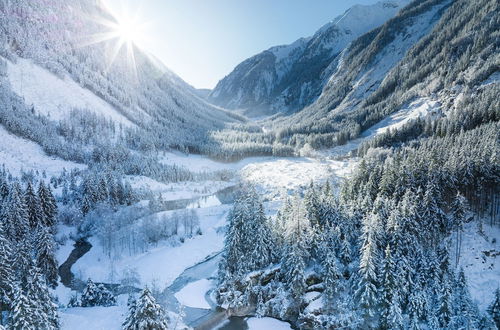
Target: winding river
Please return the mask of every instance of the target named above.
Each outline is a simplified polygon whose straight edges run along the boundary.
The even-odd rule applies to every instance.
[[[216,302],[212,300],[209,291],[204,297],[211,307],[207,309],[184,307],[184,323],[198,330],[212,329],[224,323],[220,328],[224,330],[237,330],[248,329],[245,318],[228,315],[225,310],[217,306]],[[188,284],[204,279],[211,279],[217,269],[220,258],[220,252],[209,256],[201,262],[186,269],[175,279],[173,283],[162,292],[159,301],[165,307],[169,310],[178,311],[180,304],[174,295]],[[190,199],[183,199],[168,201],[165,204],[164,210],[178,210],[188,208],[201,208],[233,203],[236,194],[237,186],[231,186],[218,191],[213,194]],[[80,291],[85,287],[85,283],[81,280],[75,277],[71,270],[72,266],[93,247],[86,239],[80,239],[74,243],[74,247],[67,259],[59,268],[59,273],[62,284],[73,290]],[[133,291],[139,291],[141,288],[126,288],[117,284],[102,283],[116,294]]]

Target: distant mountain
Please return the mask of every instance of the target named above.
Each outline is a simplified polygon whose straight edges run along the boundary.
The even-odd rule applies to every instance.
[[[340,55],[334,72],[329,76],[321,93],[315,102],[292,114],[284,116],[272,116],[258,123],[265,129],[238,127],[220,132],[216,135],[223,150],[218,153],[229,159],[240,158],[244,155],[288,155],[307,154],[309,149],[324,149],[339,146],[345,151],[353,150],[365,139],[381,130],[393,130],[410,122],[404,129],[410,130],[418,119],[431,121],[441,116],[447,116],[462,108],[478,95],[484,95],[485,101],[481,107],[488,110],[498,108],[493,102],[499,80],[498,49],[498,1],[492,0],[417,0],[406,6],[395,16],[379,27],[355,39]]]
[[[227,76],[219,82],[214,90],[210,93],[209,100],[215,104],[231,109],[243,109],[246,114],[253,115],[269,114],[299,110],[315,101],[328,79],[337,67],[340,55],[347,45],[361,35],[379,26],[392,17],[411,0],[380,1],[372,6],[356,5],[317,31],[312,37],[302,38],[291,44],[271,48],[242,62]]]

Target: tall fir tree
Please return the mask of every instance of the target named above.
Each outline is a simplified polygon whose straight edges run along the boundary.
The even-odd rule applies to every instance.
[[[24,197],[27,209],[27,214],[29,225],[32,230],[43,224],[44,213],[42,209],[40,201],[32,186],[31,182],[28,182],[26,189],[24,193]]]
[[[140,295],[136,302],[130,306],[128,314],[123,324],[123,330],[168,330],[168,319],[165,313],[159,304],[157,304],[153,296],[148,288],[145,288]]]
[[[50,186],[51,185],[45,186],[44,181],[40,181],[38,191],[38,195],[44,216],[43,221],[46,227],[52,227],[55,225],[57,210],[57,206],[55,198],[52,193]]]
[[[57,287],[58,275],[58,265],[57,261],[55,257],[55,244],[53,235],[47,227],[40,227],[37,232],[36,247],[35,252],[36,264],[37,266],[45,276],[48,284],[53,288]]]
[[[494,298],[491,304],[488,306],[487,311],[490,316],[495,323],[498,329],[499,328],[500,330],[500,288],[497,288],[494,294]]]

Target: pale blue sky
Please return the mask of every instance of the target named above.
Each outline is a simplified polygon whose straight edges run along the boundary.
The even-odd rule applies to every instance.
[[[156,56],[167,66],[189,83],[198,88],[213,88],[219,80],[229,73],[241,61],[272,46],[290,43],[301,37],[312,35],[316,30],[355,4],[368,4],[377,2],[377,0],[141,0],[104,0],[113,12],[123,12],[124,9],[134,14],[139,13],[140,20],[148,22],[147,32],[148,38],[137,43]]]

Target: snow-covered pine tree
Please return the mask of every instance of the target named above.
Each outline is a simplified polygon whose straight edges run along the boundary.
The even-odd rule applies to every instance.
[[[252,223],[252,232],[248,234],[249,238],[254,237],[249,242],[248,249],[251,251],[250,256],[250,270],[256,270],[264,268],[271,264],[275,259],[274,243],[272,239],[272,233],[270,229],[269,221],[265,215],[263,205],[255,191],[253,191],[250,196],[252,200],[250,201],[252,206],[250,215]]]
[[[390,245],[388,244],[385,250],[385,257],[383,260],[383,279],[381,295],[381,318],[380,325],[382,329],[390,329],[389,325],[390,319],[389,315],[393,300],[394,295],[397,290],[395,280],[395,272],[396,268],[393,259],[391,251]]]
[[[136,302],[130,306],[128,314],[123,324],[123,330],[168,330],[168,319],[165,313],[159,304],[157,304],[149,289],[145,288],[140,295]]]
[[[49,227],[53,227],[55,225],[57,210],[57,206],[56,201],[53,195],[51,190],[50,185],[46,186],[43,181],[40,181],[38,191],[38,195],[40,202],[44,215],[43,221],[45,226]]]
[[[324,288],[324,293],[325,299],[328,305],[332,305],[333,299],[335,295],[340,289],[340,280],[342,276],[338,268],[338,263],[334,247],[328,246],[324,248],[325,252],[325,256],[322,264],[323,268]]]
[[[19,242],[25,240],[26,236],[29,232],[29,227],[26,206],[20,185],[16,181],[11,188],[2,209],[2,215],[5,226],[4,228],[6,231],[8,237],[15,242]]]
[[[9,330],[38,330],[36,326],[37,325],[32,322],[37,319],[36,315],[33,315],[37,312],[33,310],[31,303],[19,286],[16,286],[14,290],[13,300],[12,302],[11,311],[9,314]]]
[[[364,226],[363,243],[361,249],[361,258],[359,268],[359,282],[356,292],[364,323],[366,327],[375,327],[375,318],[379,302],[378,297],[379,283],[376,269],[379,267],[379,257],[377,244],[375,235],[376,225],[374,219],[366,219]],[[369,217],[373,217],[377,215],[369,215]]]
[[[467,201],[463,195],[459,192],[458,192],[452,204],[451,226],[455,234],[455,264],[458,266],[461,254],[462,238],[463,227],[468,209],[468,205]]]
[[[291,204],[291,208],[287,222],[287,232],[286,243],[287,249],[283,256],[282,265],[287,286],[295,298],[299,300],[304,292],[306,287],[305,278],[305,270],[310,253],[308,245],[311,229],[303,203],[296,195]]]
[[[44,217],[44,215],[38,195],[35,192],[31,183],[32,182],[28,182],[27,186],[24,193],[25,205],[26,203],[28,221],[31,229],[34,229],[41,225]]]
[[[387,318],[387,329],[395,329],[400,330],[404,329],[404,321],[403,314],[401,308],[400,298],[397,292],[393,295],[393,299],[390,304],[388,313]]]
[[[37,311],[36,314],[39,318],[37,329],[52,330],[56,330],[60,328],[59,320],[57,312],[57,305],[55,304],[47,286],[45,278],[35,266],[29,271],[28,281],[26,287],[26,295],[32,305],[32,309]]]
[[[82,293],[81,300],[81,306],[84,307],[89,307],[98,306],[98,298],[99,292],[97,285],[89,278],[87,282],[86,286]]]
[[[98,284],[100,285],[97,285],[98,293],[97,301],[99,306],[106,306],[104,307],[112,306],[116,305],[116,299],[112,293],[102,284]]]
[[[7,240],[2,221],[0,219],[0,325],[2,322],[2,313],[8,309],[13,292],[13,285],[14,273],[11,265],[12,261],[12,252],[9,240]]]
[[[446,274],[441,284],[442,285],[440,293],[438,299],[439,306],[438,313],[438,317],[439,323],[441,327],[446,328],[450,321],[453,314],[452,297],[452,291],[449,278]]]
[[[48,284],[53,288],[57,287],[58,275],[58,265],[57,261],[55,257],[55,245],[54,238],[50,231],[49,227],[40,226],[37,232],[37,235],[35,252],[36,264],[43,274],[44,274]]]
[[[491,304],[488,306],[487,311],[495,323],[498,329],[499,328],[500,330],[500,288],[497,288],[494,295],[494,298]]]

